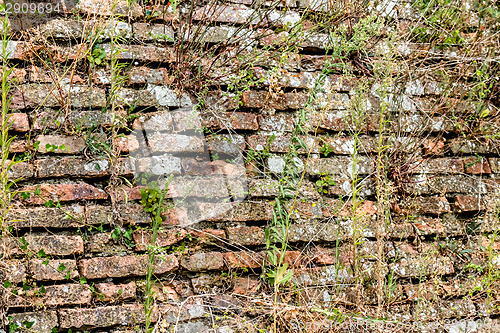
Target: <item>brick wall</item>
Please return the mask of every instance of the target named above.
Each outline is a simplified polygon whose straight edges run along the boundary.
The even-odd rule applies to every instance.
[[[257,6],[251,1],[235,0],[222,5],[194,4],[191,23],[185,20],[189,5],[176,10],[150,4],[118,2],[113,13],[110,0],[82,0],[72,11],[54,17],[26,33],[13,32],[7,46],[12,73],[10,134],[14,136],[8,157],[19,162],[7,171],[16,192],[3,226],[1,267],[3,317],[6,332],[143,332],[145,320],[144,303],[152,218],[141,202],[141,184],[133,180],[137,171],[134,130],[144,128],[144,121],[154,119],[161,130],[169,129],[170,140],[148,143],[173,157],[183,154],[175,173],[179,175],[199,175],[210,169],[210,175],[192,184],[197,188],[177,196],[198,198],[181,208],[167,210],[155,245],[161,248],[154,261],[155,305],[152,316],[157,332],[244,332],[271,331],[274,317],[281,331],[329,331],[343,327],[331,315],[342,312],[348,325],[368,325],[368,331],[394,331],[381,322],[362,321],[358,318],[385,318],[402,331],[457,332],[460,328],[475,327],[470,332],[493,332],[498,323],[497,197],[500,153],[496,134],[498,130],[496,84],[491,89],[486,113],[471,119],[479,103],[466,97],[473,87],[472,61],[463,60],[468,69],[450,66],[466,48],[443,49],[404,40],[406,28],[417,21],[414,8],[396,1],[373,8],[398,35],[395,55],[390,61],[400,72],[381,97],[379,77],[371,64],[383,58],[382,45],[389,31],[370,37],[361,53],[337,59],[330,52],[334,41],[327,28],[315,29],[315,17],[334,14],[336,8],[330,1],[285,1]],[[278,197],[286,200],[290,224],[286,234],[289,243],[283,258],[294,275],[282,288],[275,304],[273,288],[265,274],[272,265],[267,250],[271,243],[282,244],[265,235],[272,225]],[[242,156],[246,189],[231,199],[220,212],[210,205],[227,189],[223,179],[238,171],[226,161],[200,161],[188,154],[196,153]],[[351,28],[365,13],[354,11],[336,18],[330,25]],[[351,108],[360,95],[365,107],[360,125],[351,119]],[[191,224],[184,223],[194,206],[212,213]],[[195,107],[202,134],[196,137],[186,111]],[[353,209],[353,169],[359,180],[357,194],[362,200]],[[386,108],[383,147],[379,146],[381,109]],[[383,165],[385,198],[378,187],[377,168]],[[299,35],[293,38],[291,29],[309,11]],[[112,62],[125,64],[118,79],[111,66]],[[377,298],[379,278],[383,279],[383,303]],[[295,175],[289,173],[290,158],[299,166]],[[193,43],[180,53],[180,41]],[[182,135],[191,138],[187,146],[179,141]],[[448,76],[436,74],[439,63]],[[329,63],[343,64],[325,71]],[[283,182],[296,187],[283,189]],[[361,216],[359,226],[352,218]]]

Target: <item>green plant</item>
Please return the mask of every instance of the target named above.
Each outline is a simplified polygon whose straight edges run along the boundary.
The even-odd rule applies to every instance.
[[[321,194],[325,193],[326,195],[328,192],[328,187],[331,186],[335,186],[336,184],[335,180],[327,173],[323,173],[320,175],[320,179],[319,179],[314,183],[318,186],[317,191]]]
[[[155,246],[158,233],[160,227],[163,222],[162,214],[167,208],[164,201],[168,191],[168,186],[173,176],[170,176],[166,181],[163,189],[153,187],[145,188],[141,188],[141,203],[145,211],[151,214],[152,218],[152,232],[151,241],[147,248],[148,256],[148,261],[146,277],[145,296],[144,306],[146,314],[146,332],[151,333],[154,328],[150,328],[151,324],[151,317],[153,312],[154,298],[152,287],[154,282],[153,279],[153,275],[155,268]]]
[[[10,53],[8,49],[8,44],[10,39],[9,30],[8,15],[2,19],[2,51],[1,55],[2,65],[2,90],[1,88],[2,104],[0,130],[0,218],[0,237],[4,236],[6,222],[9,211],[11,207],[11,201],[17,192],[11,190],[14,182],[9,179],[9,170],[20,161],[9,160],[10,147],[14,137],[9,135],[9,129],[11,125],[9,121],[11,117],[9,114],[11,103],[11,98],[9,94],[11,88],[10,77],[14,68],[10,66],[9,61]]]

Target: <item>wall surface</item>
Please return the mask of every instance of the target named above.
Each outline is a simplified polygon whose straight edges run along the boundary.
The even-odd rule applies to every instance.
[[[234,332],[499,332],[498,194],[500,167],[498,101],[499,55],[498,20],[500,9],[494,1],[336,2],[310,0],[263,2],[245,0],[153,3],[104,0],[81,0],[79,4],[60,3],[62,10],[43,17],[10,14],[4,30],[4,93],[2,125],[2,167],[0,291],[4,332],[148,332]],[[169,179],[168,191],[155,185]]]

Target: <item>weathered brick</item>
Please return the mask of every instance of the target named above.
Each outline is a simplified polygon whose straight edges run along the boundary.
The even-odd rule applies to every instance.
[[[58,39],[73,40],[77,41],[80,40],[85,29],[84,22],[75,20],[67,19],[53,19],[44,24],[40,28],[40,33],[46,38]],[[88,30],[87,33],[91,33]]]
[[[218,270],[222,269],[224,265],[222,253],[216,252],[211,252],[209,253],[197,253],[188,257],[182,257],[181,262],[181,266],[186,269],[193,272],[197,272],[211,270]]]
[[[18,162],[16,163],[11,165],[11,166],[7,172],[8,179],[15,180],[19,179],[20,178],[24,178],[24,179],[33,177],[35,173],[35,168],[32,164],[25,162]],[[12,162],[10,160],[6,160],[6,165],[10,165],[8,164]]]
[[[142,276],[147,274],[148,256],[143,255],[141,256],[105,257],[101,258],[83,259],[79,261],[80,270],[82,275],[90,279],[113,277]],[[171,255],[156,258],[154,266],[155,268],[155,274],[162,274],[170,272],[178,268],[178,262],[175,256]]]
[[[34,120],[33,129],[43,131],[47,129],[51,129],[55,130],[60,128],[63,124],[67,124],[77,128],[85,129],[94,127],[98,125],[100,126],[121,125],[115,118],[115,121],[110,113],[104,113],[101,111],[80,111],[67,114],[66,117],[57,110],[51,110],[47,108],[44,108],[33,117],[32,122]],[[117,112],[117,117],[121,112]]]
[[[296,109],[300,109],[304,107],[308,97],[306,94],[300,93],[284,93],[276,97],[272,96],[268,92],[260,91],[247,91],[243,93],[242,98],[243,106],[250,108],[257,108],[270,107],[279,110]]]
[[[169,81],[167,69],[163,68],[153,69],[146,67],[133,67],[128,74],[128,84],[146,84],[148,83],[157,85],[161,84],[170,83]]]
[[[354,278],[352,274],[345,269],[338,269],[335,265],[326,266],[299,270],[295,271],[292,281],[298,285],[302,286],[325,285],[343,283],[348,283],[352,282]]]
[[[119,47],[122,51],[115,57],[120,60],[132,60],[151,61],[164,63],[169,62],[175,61],[175,52],[172,48],[164,47],[160,47],[145,45],[121,45],[117,45],[114,47]],[[112,52],[112,46],[109,44],[102,44],[103,49],[106,51],[106,56],[107,60],[110,60]]]
[[[26,268],[25,263],[19,260],[4,260],[4,264],[0,268],[0,281],[5,282],[3,281],[8,281],[15,284],[22,282],[26,275]]]
[[[417,213],[418,214],[440,214],[445,213],[451,211],[449,201],[444,197],[417,197],[408,199],[400,204],[400,207],[404,213],[409,214]]]
[[[193,152],[204,153],[204,143],[202,139],[194,136],[191,136],[176,134],[158,133],[154,133],[148,136],[149,149],[153,152],[177,153],[186,152]]]
[[[151,41],[160,41],[173,42],[175,37],[173,28],[164,24],[133,23],[134,37],[140,40],[148,42]]]
[[[423,153],[427,155],[440,155],[444,154],[445,143],[443,138],[430,138],[432,139],[427,139],[423,141],[422,145]]]
[[[248,22],[255,24],[261,23],[261,19],[259,15],[254,10],[244,6],[229,6],[225,5],[214,8],[211,6],[207,5],[196,10],[193,17],[194,20],[198,21],[207,19],[216,22],[221,22],[242,24]]]
[[[87,224],[98,224],[102,222],[101,220],[85,219],[84,206],[73,205],[69,206],[64,206],[63,210],[56,208],[51,208],[39,207],[24,209],[11,209],[6,225],[16,228],[63,228],[78,227]],[[89,209],[93,209],[90,206]]]
[[[21,327],[25,327],[25,323],[32,323],[32,326],[30,328],[33,332],[42,333],[51,333],[53,328],[58,326],[58,317],[56,311],[38,311],[34,312],[15,313],[10,315],[12,319],[10,322],[17,325]],[[25,332],[25,329],[20,329],[12,332]]]
[[[285,114],[279,113],[281,114],[270,115],[264,116],[260,115],[258,120],[260,129],[266,131],[270,131],[289,132],[293,131],[294,127],[294,116],[289,114]]]
[[[106,159],[97,159],[92,161],[79,158],[48,158],[44,159],[35,160],[35,164],[37,171],[37,176],[41,178],[50,177],[76,176],[85,177],[100,177],[109,174],[111,166],[110,162]]]
[[[126,252],[127,248],[125,245],[121,244],[111,237],[111,233],[99,233],[93,235],[87,236],[85,242],[85,250],[86,254],[95,253],[103,253],[112,255],[121,252]]]
[[[492,157],[488,159],[490,167],[493,173],[500,173],[500,158],[494,158]]]
[[[30,130],[28,115],[24,113],[13,113],[8,115],[8,122],[9,130],[19,132],[25,132]]]
[[[27,250],[36,253],[43,251],[46,255],[61,256],[65,256],[77,254],[82,254],[84,249],[83,246],[83,240],[81,236],[50,235],[28,235],[24,237],[27,244]]]
[[[264,221],[272,218],[272,206],[270,202],[241,202],[241,203],[234,205],[232,209],[226,211],[225,207],[222,211],[216,209],[212,203],[206,203],[198,204],[202,212],[213,212],[212,217],[207,219],[209,221]]]
[[[113,302],[131,299],[136,297],[136,286],[135,282],[128,282],[130,283],[123,284],[103,283],[99,283],[95,285],[99,300],[108,302],[109,301]]]
[[[271,135],[253,135],[247,138],[249,148],[259,151],[265,150],[267,146],[271,152],[282,153],[289,152],[292,144],[292,138],[290,135],[276,136],[275,135],[274,140]],[[306,149],[299,147],[296,152],[300,154],[315,153],[320,153],[320,147],[319,140],[315,140],[313,137],[303,136],[298,137],[306,144]]]
[[[228,240],[236,245],[248,246],[259,245],[264,244],[266,240],[265,241],[265,236],[263,228],[258,227],[234,227],[232,228],[227,228],[226,231]]]
[[[465,158],[463,162],[465,166],[465,173],[479,174],[488,173],[486,174],[492,173],[492,171],[489,165],[487,158],[483,157],[472,157],[468,158]]]
[[[262,267],[264,261],[264,257],[262,253],[258,253],[246,251],[240,251],[236,252],[227,252],[223,254],[226,265],[231,269],[256,269]]]
[[[390,265],[390,269],[397,275],[401,277],[419,277],[433,274],[438,275],[445,275],[454,273],[454,267],[452,261],[447,257],[435,257],[433,254],[428,256],[424,256],[413,258],[404,258],[399,262]]]
[[[46,184],[25,186],[20,192],[30,193],[31,194],[29,198],[22,200],[25,202],[31,204],[43,204],[50,199],[54,202],[60,201],[61,202],[81,200],[99,200],[108,198],[108,194],[102,190],[86,183],[81,183],[77,184]],[[36,191],[40,191],[38,195],[35,194]]]
[[[467,140],[462,138],[457,138],[459,139],[452,140],[449,144],[450,149],[452,153],[456,155],[460,153],[467,154],[497,154],[500,152],[498,142],[490,140],[484,142]]]
[[[411,173],[437,174],[440,173],[464,173],[464,164],[462,159],[458,158],[435,158],[433,159],[427,159],[413,163],[413,165],[409,167]]]
[[[137,90],[129,88],[121,88],[117,93],[117,101],[120,105],[127,106],[142,106],[147,107],[152,106],[157,104],[157,100],[153,93],[148,90]]]
[[[124,304],[119,306],[114,306],[91,308],[87,308],[63,309],[59,310],[59,326],[62,328],[105,327],[120,325],[125,326],[139,324],[145,322],[145,314],[143,304]],[[153,321],[156,321],[157,316],[152,316]]]
[[[431,175],[433,176],[420,175],[412,176],[404,186],[405,190],[410,193],[421,194],[443,194],[452,192],[459,193],[464,193],[475,194],[486,193],[487,187],[487,183],[480,179],[458,174],[456,175]]]
[[[245,295],[255,295],[257,291],[260,284],[258,279],[254,277],[249,276],[247,277],[239,277],[235,279],[233,292],[234,294]]]
[[[196,179],[196,177],[191,177],[185,176],[176,178],[169,185],[169,196],[173,198],[198,197],[201,198],[221,198],[228,197],[233,192],[236,191],[229,192],[234,189],[230,187],[222,180],[226,180],[226,177],[220,176],[220,178],[215,178],[215,176],[210,179]],[[237,181],[233,185],[238,186]]]
[[[29,262],[29,270],[34,279],[40,281],[52,281],[63,280],[67,278],[73,279],[79,275],[78,272],[76,262],[75,260],[67,259],[60,260],[38,259],[34,259]]]
[[[133,130],[152,131],[173,131],[173,125],[172,114],[169,112],[155,112],[140,116],[133,121],[132,128]]]
[[[350,176],[353,171],[353,165],[351,157],[343,156],[336,156],[331,158],[311,159],[306,167],[307,172],[312,175],[324,174],[333,175],[343,175],[350,179]],[[374,171],[373,162],[371,159],[364,156],[360,156],[356,166],[356,170],[358,174],[370,174]]]
[[[212,128],[220,129],[247,130],[258,130],[259,126],[256,115],[251,113],[237,112],[228,112],[223,114],[218,114],[217,117],[210,114],[202,114],[202,124],[207,127]]]
[[[72,284],[64,284],[62,285],[46,286],[42,292],[41,288],[31,289],[27,291],[18,290],[18,296],[9,300],[9,307],[31,307],[54,306],[77,305],[86,305],[90,304],[92,297],[92,293],[88,285]]]
[[[165,247],[176,243],[182,240],[187,236],[188,232],[183,229],[167,229],[169,230],[159,232],[156,240],[155,245],[159,247]],[[135,246],[136,251],[145,251],[150,243],[151,245],[152,232],[141,230],[139,230],[133,233],[133,237],[136,247]]]
[[[39,135],[35,140],[38,144],[38,152],[43,153],[48,153],[48,152],[60,154],[77,154],[81,152],[86,146],[85,139],[82,137],[77,137],[57,135]]]
[[[118,14],[127,16],[138,17],[142,17],[144,14],[141,7],[138,3],[130,4],[123,0],[116,2],[109,0],[100,0],[96,1],[92,0],[82,0],[77,6],[76,8],[85,13],[90,14],[94,14],[108,16]]]
[[[458,195],[460,196],[455,196],[455,208],[456,208],[458,212],[467,212],[484,210],[488,207],[487,206],[480,198],[476,196],[472,196],[468,195],[462,196]]]
[[[176,324],[180,322],[189,321],[199,318],[203,318],[208,315],[208,313],[205,306],[201,300],[192,300],[194,301],[189,301],[181,307],[173,305],[167,304],[160,304],[158,309],[162,316],[162,319],[168,323]]]
[[[73,85],[66,87],[62,87],[51,84],[28,84],[17,88],[12,97],[12,109],[34,108],[42,106],[45,107],[61,107],[68,101],[71,106],[76,107],[85,107],[92,106],[97,108],[106,106],[106,98],[104,90],[95,87],[91,87],[83,85]]]

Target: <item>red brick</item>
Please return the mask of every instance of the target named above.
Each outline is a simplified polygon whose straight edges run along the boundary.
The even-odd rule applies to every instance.
[[[227,237],[230,242],[235,245],[248,246],[254,246],[258,245],[265,244],[266,241],[264,231],[261,227],[233,227],[226,229]]]
[[[108,194],[104,191],[86,183],[80,183],[78,184],[49,184],[33,185],[27,186],[21,189],[20,192],[25,192],[30,193],[30,197],[27,199],[21,199],[25,202],[31,204],[43,204],[52,199],[55,204],[58,200],[61,202],[83,200],[100,200],[108,198]],[[39,190],[39,195],[35,195],[35,190]]]
[[[53,144],[58,147],[57,149],[52,149],[50,153],[65,154],[77,154],[86,147],[85,139],[82,137],[67,136],[57,135],[39,135],[35,140],[38,144],[38,152],[42,153],[46,153],[48,152],[47,148],[49,144],[51,148]],[[58,148],[65,145],[63,149]]]
[[[479,174],[488,173],[486,174],[492,173],[491,169],[488,162],[487,158],[483,157],[478,158],[476,157],[471,157],[469,158],[465,158],[464,161],[465,169],[466,173]]]
[[[462,196],[455,196],[455,208],[460,212],[466,212],[484,210],[488,207],[487,206],[479,197],[473,196],[466,195]]]
[[[143,255],[141,256],[132,256],[93,258],[80,260],[78,264],[82,275],[90,279],[113,277],[142,276],[146,275],[148,263],[148,255]],[[172,255],[169,255],[161,258],[156,258],[154,274],[162,274],[170,272],[178,268],[178,262],[176,257]]]
[[[211,243],[216,242],[220,239],[224,239],[226,238],[226,234],[224,230],[212,229],[205,229],[201,230],[191,230],[190,233],[196,240],[197,242],[204,243]]]
[[[136,187],[123,186],[119,186],[119,187],[108,190],[109,193],[113,200],[117,201],[117,202],[141,200],[141,191],[140,193],[142,187],[134,186]]]
[[[245,251],[241,251],[237,252],[227,252],[223,254],[226,264],[229,268],[236,269],[243,269],[247,268],[250,269],[254,269],[262,267],[264,261],[264,257],[262,253],[258,253]]]
[[[130,283],[116,285],[112,283],[99,283],[95,285],[97,293],[97,296],[99,300],[108,302],[109,301],[113,302],[131,299],[136,297],[136,286],[135,282],[128,282]]]
[[[176,243],[182,240],[187,236],[188,232],[183,229],[167,229],[169,230],[159,232],[154,246],[165,247]],[[151,243],[152,231],[139,230],[133,233],[133,237],[136,247],[135,246],[136,251],[145,251]]]
[[[13,113],[8,115],[9,119],[8,118],[9,130],[19,132],[25,132],[29,131],[30,127],[29,124],[28,115],[24,113]]]
[[[62,284],[64,285],[45,286],[45,293],[40,288],[32,289],[25,291],[18,289],[18,297],[11,298],[9,301],[9,307],[40,307],[74,305],[86,305],[90,304],[92,297],[92,293],[89,287],[90,286],[77,284]]]
[[[216,252],[211,252],[209,253],[197,253],[188,257],[182,257],[181,262],[182,267],[188,270],[193,272],[197,272],[211,270],[221,270],[224,266],[223,257],[222,253]]]
[[[51,281],[64,280],[67,276],[71,279],[79,276],[75,260],[66,259],[62,260],[34,259],[29,262],[29,270],[32,276],[35,280],[42,281]],[[44,264],[45,261],[48,264]]]
[[[64,309],[59,310],[59,326],[62,328],[80,328],[84,327],[88,328],[101,327],[106,327],[120,325],[125,326],[139,324],[145,322],[145,313],[143,304],[124,304],[119,306],[114,306],[91,308],[86,308]],[[157,321],[157,315],[153,315],[152,321]]]
[[[444,148],[445,146],[444,139],[440,138],[434,138],[430,139],[425,139],[422,145],[423,151],[424,154],[429,155],[440,155],[444,154]]]

